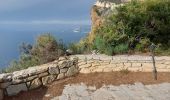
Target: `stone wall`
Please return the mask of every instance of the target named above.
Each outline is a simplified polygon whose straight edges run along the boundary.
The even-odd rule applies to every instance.
[[[46,85],[54,81],[69,77],[78,73],[83,73],[104,72],[108,72],[119,71],[127,69],[130,71],[139,72],[137,71],[146,72],[151,72],[153,67],[153,64],[151,56],[144,56],[134,55],[130,56],[126,55],[113,56],[99,55],[75,55],[66,58],[62,56],[59,60],[46,64],[34,67],[31,67],[27,69],[10,73],[0,74],[0,100],[2,100],[4,95],[6,95],[10,96],[15,95],[21,92],[22,91],[27,91],[38,88],[44,85]],[[156,63],[156,67],[159,73],[160,72],[170,72],[170,57],[164,56],[160,57],[155,57]]]
[[[21,92],[22,91],[26,91],[38,88],[44,85],[46,85],[56,80],[58,80],[74,75],[78,73],[78,68],[77,64],[78,60],[77,58],[69,58],[61,57],[59,60],[46,64],[34,67],[30,67],[30,68],[24,70],[18,71],[11,73],[0,74],[0,100],[2,100],[4,95],[6,95],[10,96],[15,95]]]
[[[129,71],[138,72],[138,71],[145,72],[152,72],[153,64],[152,57],[150,56],[144,56],[134,55],[130,56],[126,55],[115,56],[97,55],[91,56],[93,55],[76,55],[79,59],[78,64],[80,73],[85,73],[102,72],[108,72],[119,71],[128,69]],[[156,63],[156,67],[158,72],[170,72],[170,57],[162,56],[164,57],[155,57]]]

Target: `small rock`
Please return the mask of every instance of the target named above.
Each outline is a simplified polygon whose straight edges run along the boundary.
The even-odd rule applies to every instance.
[[[65,57],[61,57],[60,56],[59,61],[66,60],[66,58]]]
[[[46,94],[45,97],[50,97],[52,95],[50,94]]]
[[[32,81],[29,89],[31,90],[34,89],[39,88],[42,84],[39,78],[37,78]]]
[[[50,68],[49,66],[49,72],[52,76],[53,75],[59,74],[59,68],[55,66],[51,66]]]
[[[28,88],[31,86],[31,82],[26,82],[27,89]]]
[[[41,77],[47,76],[49,74],[46,72],[44,73],[42,73],[38,75],[39,79]]]
[[[62,68],[64,69],[60,69],[60,73],[64,73],[67,72],[68,68]]]
[[[36,76],[31,76],[25,79],[26,82],[31,81],[38,77],[38,75],[34,75]]]
[[[23,70],[19,71],[13,72],[13,79],[17,79],[21,80],[27,77],[28,77],[28,73],[27,70]]]
[[[12,84],[16,84],[23,83],[25,81],[21,79],[13,79],[12,82]]]
[[[60,61],[58,62],[60,70],[61,69],[67,67],[67,61],[65,59],[64,61]]]
[[[21,83],[23,84],[13,85],[8,86],[7,90],[6,88],[8,96],[16,95],[17,94],[21,92],[22,91],[27,91],[27,88],[25,83]]]
[[[71,76],[76,74],[77,72],[78,74],[78,69],[77,69],[73,66],[69,68],[66,74],[66,76]]]
[[[59,61],[58,65],[59,63],[59,68],[62,69],[63,68],[67,68],[73,65],[74,63],[74,61],[66,60],[62,61]]]
[[[37,75],[37,69],[36,71],[35,67],[31,67],[27,69],[27,70],[29,74],[29,76],[32,76]]]
[[[48,66],[55,66],[55,64],[45,64],[43,65],[42,65],[38,67],[36,67],[37,73],[38,74],[43,73],[48,71]]]
[[[49,76],[43,77],[42,80],[42,84],[45,85],[46,85],[52,82],[56,79],[56,75],[51,75]]]
[[[0,82],[8,82],[12,80],[12,78],[13,74],[11,73],[6,73],[4,74],[0,74]]]
[[[66,74],[62,73],[58,75],[57,79],[62,79],[66,76],[64,75]]]

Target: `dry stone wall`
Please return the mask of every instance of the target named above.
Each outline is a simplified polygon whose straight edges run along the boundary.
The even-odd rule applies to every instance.
[[[59,60],[46,64],[35,67],[31,67],[27,69],[19,71],[18,71],[11,73],[0,74],[0,100],[2,100],[4,95],[6,95],[10,96],[15,95],[21,92],[22,91],[26,91],[38,88],[44,85],[46,85],[56,80],[59,80],[64,78],[69,77],[78,73],[78,59],[76,58],[69,58],[61,57]]]
[[[117,71],[126,70],[126,69],[130,71],[136,72],[140,71],[141,72],[151,72],[153,67],[153,63],[152,58],[151,56],[144,56],[134,55],[130,56],[126,55],[113,56],[99,55],[76,55],[79,59],[78,64],[80,73],[85,73],[102,72],[110,72]],[[164,56],[160,57],[155,57],[156,63],[156,67],[158,72],[170,72],[170,57]]]
[[[150,56],[146,56],[132,55],[131,56],[125,55],[116,56],[96,55],[76,55],[68,57],[63,57],[59,58],[59,60],[46,64],[34,67],[31,67],[27,69],[10,73],[0,74],[0,100],[2,100],[4,95],[10,96],[15,95],[21,92],[22,91],[27,91],[38,88],[42,86],[46,85],[54,81],[69,77],[78,73],[83,73],[104,72],[108,72],[119,71],[127,69],[130,71],[134,71],[135,72],[139,71],[144,72],[151,72],[153,67],[153,62],[151,57]],[[160,72],[170,72],[170,57],[164,56],[160,57],[155,57],[156,63],[156,67],[159,73]]]

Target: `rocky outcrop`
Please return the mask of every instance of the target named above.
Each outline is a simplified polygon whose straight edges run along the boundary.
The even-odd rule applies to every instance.
[[[59,60],[46,64],[38,66],[32,67],[29,68],[24,70],[18,71],[11,73],[0,74],[0,100],[2,100],[4,95],[6,95],[10,96],[15,95],[21,92],[22,91],[26,91],[38,88],[44,85],[46,85],[56,80],[62,79],[68,77],[69,77],[78,73],[78,68],[77,64],[78,60],[77,58],[69,58],[61,57]]]
[[[91,31],[88,36],[89,43],[92,43],[96,35],[95,36],[95,31],[98,27],[102,25],[105,20],[106,17],[110,15],[112,11],[114,11],[116,7],[122,5],[122,3],[125,3],[120,1],[122,0],[98,0],[93,6],[91,10],[91,18],[92,22]]]

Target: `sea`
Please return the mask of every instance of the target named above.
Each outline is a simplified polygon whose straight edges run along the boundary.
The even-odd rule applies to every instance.
[[[23,42],[31,44],[34,44],[36,37],[40,35],[40,34],[49,33],[50,33],[58,40],[62,39],[65,44],[68,45],[66,44],[77,42],[82,38],[86,37],[90,30],[90,25],[53,25],[51,26],[47,25],[49,26],[33,27],[12,27],[10,28],[6,27],[0,28],[0,69],[2,69],[8,66],[11,61],[15,59],[16,60],[18,59],[20,54],[19,49],[19,47]]]

